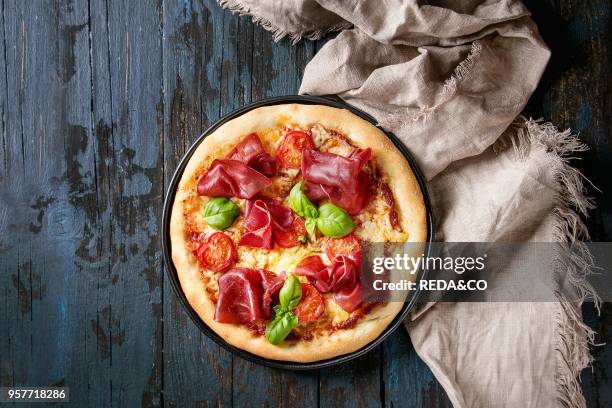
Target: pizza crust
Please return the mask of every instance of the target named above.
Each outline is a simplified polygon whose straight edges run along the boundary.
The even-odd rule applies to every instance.
[[[248,328],[239,325],[219,323],[213,320],[215,305],[206,294],[206,288],[201,280],[197,260],[190,250],[186,239],[184,217],[184,202],[196,180],[197,173],[202,163],[210,159],[214,154],[219,155],[219,147],[226,151],[236,144],[247,134],[280,126],[291,125],[307,127],[317,122],[326,128],[334,129],[349,137],[352,143],[361,148],[370,147],[377,161],[377,165],[389,178],[389,185],[394,195],[402,229],[408,233],[408,242],[424,244],[411,246],[417,256],[421,251],[427,238],[426,209],[419,184],[406,159],[381,130],[347,110],[318,105],[287,104],[256,108],[224,124],[204,139],[195,151],[186,166],[178,186],[171,214],[170,233],[172,257],[184,294],[193,308],[205,323],[231,345],[268,359],[298,362],[310,362],[323,360],[356,351],[377,338],[401,310],[404,302],[390,302],[371,311],[352,328],[335,331],[329,335],[323,336],[319,335],[308,341],[286,341],[277,346],[273,345],[263,336],[254,335]]]

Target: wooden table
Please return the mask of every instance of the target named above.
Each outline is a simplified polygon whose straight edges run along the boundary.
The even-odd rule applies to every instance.
[[[182,153],[203,130],[222,115],[249,102],[271,96],[296,93],[304,67],[323,42],[273,43],[271,35],[245,19],[224,12],[212,1],[137,1],[102,0],[57,2],[0,0],[0,110],[2,138],[0,153],[0,383],[4,385],[58,385],[70,387],[71,405],[86,406],[298,405],[349,406],[449,406],[448,398],[427,367],[416,355],[404,330],[399,330],[381,347],[355,362],[331,369],[301,373],[267,369],[233,356],[201,334],[182,309],[163,270],[160,246],[160,220],[164,191]],[[600,205],[588,221],[595,240],[611,241],[612,235],[612,149],[608,141],[611,123],[611,3],[607,0],[532,0],[528,2],[554,55],[542,84],[529,103],[527,113],[576,130],[592,149],[579,164],[590,179],[607,194],[595,194]],[[581,378],[590,406],[612,406],[612,381],[606,369],[612,362],[612,349],[598,348],[593,370],[585,370]],[[601,342],[611,342],[612,309],[607,305],[599,318],[588,304],[585,308],[586,321],[598,331]]]

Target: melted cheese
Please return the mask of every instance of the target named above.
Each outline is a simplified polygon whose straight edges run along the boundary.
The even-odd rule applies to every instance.
[[[310,130],[312,138],[316,148],[322,151],[343,156],[347,156],[355,149],[352,145],[342,138],[336,137],[329,131],[317,123]]]
[[[325,294],[325,307],[328,318],[331,321],[332,325],[337,325],[346,320],[350,317],[350,313],[347,312],[340,307],[333,299],[333,295]]]
[[[266,269],[278,274],[285,272],[293,272],[298,263],[303,259],[309,255],[318,254],[310,245],[301,245],[293,248],[281,248],[277,247],[268,251],[257,248],[238,247],[238,265],[256,269]]]
[[[360,224],[360,227],[356,229],[355,233],[361,240],[372,242],[405,242],[408,238],[408,234],[402,231],[398,231],[392,227],[389,218],[389,207],[380,193],[374,196],[370,201],[367,207],[359,214],[353,217],[355,222]]]

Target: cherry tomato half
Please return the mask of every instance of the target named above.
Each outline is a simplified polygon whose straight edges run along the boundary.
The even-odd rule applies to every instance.
[[[299,323],[312,322],[321,316],[324,311],[324,301],[320,292],[313,286],[306,283],[301,283],[302,293],[302,297],[294,312],[298,319]]]
[[[314,144],[309,133],[298,131],[290,131],[285,136],[277,150],[277,158],[282,166],[292,168],[301,168],[302,151],[305,149],[314,149]]]
[[[216,272],[223,272],[227,270],[235,263],[237,255],[233,241],[229,236],[222,232],[215,232],[206,238],[199,246],[196,250],[196,256],[202,266]]]
[[[306,237],[307,233],[305,227],[304,220],[300,217],[294,214],[294,219],[290,230],[285,232],[284,231],[276,230],[274,232],[274,236],[276,244],[281,247],[285,248],[289,248],[297,246],[301,244],[300,237]]]
[[[331,262],[338,256],[341,255],[347,256],[357,263],[361,261],[362,248],[359,240],[353,233],[340,238],[327,238],[325,246],[325,251]]]

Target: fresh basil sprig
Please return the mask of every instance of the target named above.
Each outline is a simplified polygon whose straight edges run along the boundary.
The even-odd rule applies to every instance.
[[[228,228],[233,222],[235,218],[239,215],[240,211],[237,205],[232,201],[225,197],[216,197],[209,200],[204,209],[204,221],[214,229],[221,230]]]
[[[272,344],[277,345],[287,337],[293,328],[299,324],[297,316],[292,312],[299,303],[302,295],[301,284],[298,278],[294,275],[289,275],[279,293],[279,300],[280,304],[274,307],[275,316],[268,324],[265,331],[265,336]]]
[[[317,209],[304,192],[304,182],[300,181],[291,189],[288,200],[288,204],[294,212],[305,219],[305,228],[311,241],[315,240],[315,231],[318,227],[322,234],[331,237],[342,237],[353,231],[354,227],[353,221],[349,214],[341,208],[330,203],[323,204]]]
[[[279,344],[288,336],[292,329],[298,325],[298,319],[296,315],[292,312],[287,312],[282,314],[277,314],[273,320],[269,323],[265,331],[265,336],[272,344],[277,345]]]
[[[287,310],[291,310],[297,307],[302,295],[301,284],[298,278],[294,275],[289,275],[279,293],[279,301],[281,307]]]
[[[306,219],[312,219],[318,217],[318,211],[314,204],[310,200],[303,190],[304,182],[300,181],[291,189],[288,200],[288,203],[291,209],[300,216]]]
[[[350,215],[343,209],[331,203],[324,203],[319,208],[319,216],[316,221],[317,227],[321,233],[329,237],[340,238],[352,232],[354,228],[354,224]]]

